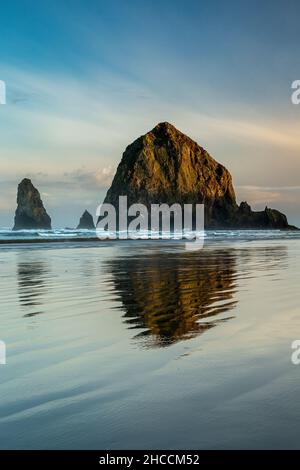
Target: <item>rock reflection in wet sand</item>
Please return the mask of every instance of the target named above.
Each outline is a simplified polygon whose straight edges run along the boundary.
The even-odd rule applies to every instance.
[[[41,260],[35,261],[32,260],[28,261],[23,261],[18,263],[17,269],[19,300],[21,305],[26,312],[23,317],[29,317],[41,314],[42,310],[41,309],[44,303],[43,297],[47,291],[47,275],[49,268],[47,263]]]
[[[205,250],[200,252],[178,253],[159,253],[132,258],[124,257],[108,261],[109,270],[112,274],[114,287],[125,311],[123,318],[129,328],[145,330],[136,335],[134,339],[144,339],[147,347],[157,346],[162,347],[200,334],[222,322],[231,318],[232,314],[228,316],[220,315],[228,313],[236,306],[234,295],[236,288],[236,253],[232,250]]]

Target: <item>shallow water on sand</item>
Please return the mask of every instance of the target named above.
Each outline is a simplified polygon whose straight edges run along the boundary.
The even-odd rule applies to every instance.
[[[121,241],[36,245],[0,246],[0,338],[7,344],[7,365],[0,365],[0,448],[93,448],[97,449],[156,448],[299,448],[300,414],[300,367],[291,363],[291,341],[300,338],[300,303],[299,276],[300,246],[299,234],[278,236],[217,238],[202,250],[188,252],[183,242],[153,241]]]

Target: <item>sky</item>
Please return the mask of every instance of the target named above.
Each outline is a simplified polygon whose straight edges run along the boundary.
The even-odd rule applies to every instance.
[[[0,107],[0,227],[12,227],[16,204],[17,183],[28,176],[39,190],[54,227],[76,226],[83,211],[87,208],[94,214],[98,205],[102,202],[123,152],[127,145],[162,121],[168,121],[202,145],[217,160],[226,166],[232,174],[238,202],[246,199],[257,211],[267,206],[286,212],[290,223],[300,225],[300,107],[291,102],[291,83],[300,78],[299,33],[300,3],[296,0],[230,0],[226,2],[219,0],[126,0],[12,0],[1,3],[0,36],[0,79],[6,82],[7,104]]]

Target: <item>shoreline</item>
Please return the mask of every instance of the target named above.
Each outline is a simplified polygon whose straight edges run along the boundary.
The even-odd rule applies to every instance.
[[[88,237],[66,237],[64,238],[39,238],[41,239],[36,238],[20,239],[0,240],[0,245],[13,244],[38,244],[49,243],[70,242],[100,242],[107,241],[110,239],[106,239],[102,240],[96,237],[86,238]],[[113,240],[111,241],[115,241],[117,240]]]
[[[23,244],[28,245],[32,244],[69,243],[84,243],[93,242],[91,243],[100,242],[110,242],[108,241],[117,242],[115,241],[121,242],[123,241],[134,240],[130,238],[125,239],[119,238],[111,239],[109,238],[101,239],[97,237],[67,237],[47,238],[30,238],[0,239],[0,246],[7,245],[19,245]],[[291,229],[231,229],[223,230],[225,229],[212,230],[215,232],[222,231],[230,231],[236,230],[240,232],[270,232],[274,231],[284,233],[288,233],[299,232],[299,228]],[[151,240],[151,236],[150,238],[146,238],[134,239],[135,241],[144,240],[142,241]],[[172,238],[168,239],[159,239],[162,240],[172,240]],[[182,241],[188,241],[183,238]],[[210,233],[210,230],[206,231]]]

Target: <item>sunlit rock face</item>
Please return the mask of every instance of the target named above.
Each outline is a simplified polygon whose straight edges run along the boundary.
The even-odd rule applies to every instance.
[[[42,229],[51,230],[51,219],[45,209],[38,190],[33,185],[30,179],[24,178],[18,186],[17,203],[17,207],[15,215],[15,221],[13,230],[32,229]]]
[[[128,204],[143,203],[149,208],[152,203],[178,203],[182,205],[186,203],[198,204],[203,203],[205,207],[205,220],[206,228],[289,228],[286,217],[279,212],[268,208],[261,212],[253,212],[247,203],[237,204],[231,175],[227,169],[210,156],[208,152],[194,141],[167,122],[158,124],[154,129],[140,137],[126,148],[110,188],[108,191],[104,202],[113,204],[117,210],[119,196],[126,195],[128,199]]]

